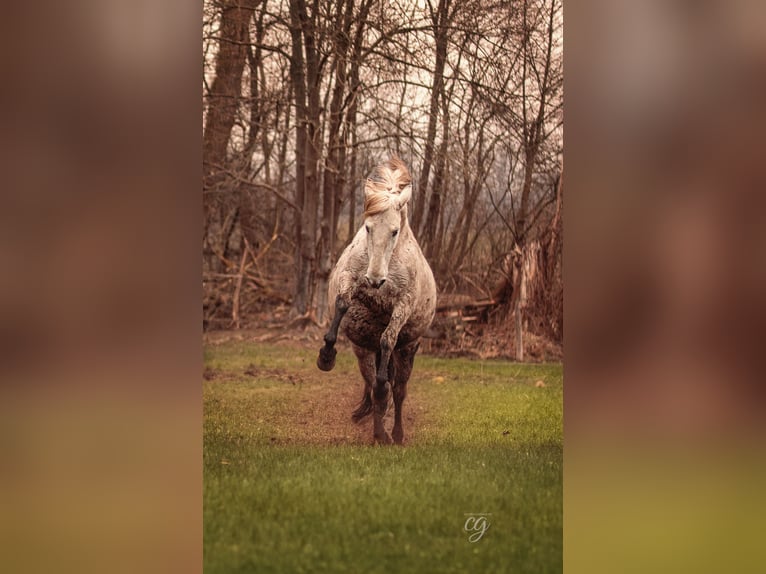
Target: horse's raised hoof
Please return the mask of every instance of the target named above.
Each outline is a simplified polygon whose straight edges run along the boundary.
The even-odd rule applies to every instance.
[[[337,352],[335,348],[322,347],[319,352],[319,355],[317,359],[317,365],[320,370],[325,371],[330,371],[334,368]]]

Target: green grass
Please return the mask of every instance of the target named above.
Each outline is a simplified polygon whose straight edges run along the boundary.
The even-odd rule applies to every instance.
[[[360,432],[334,397],[359,393],[360,380],[351,351],[340,347],[336,369],[322,374],[315,366],[316,351],[235,341],[205,348],[205,367],[215,376],[204,384],[204,564],[206,572],[344,572],[355,573],[392,572],[560,572],[562,567],[562,365],[521,365],[507,362],[417,357],[405,409],[415,420],[405,425],[406,447],[371,447],[371,425],[365,424]],[[489,513],[489,528],[479,541],[472,544],[463,528],[467,513]],[[325,425],[327,411],[340,409],[335,418]]]

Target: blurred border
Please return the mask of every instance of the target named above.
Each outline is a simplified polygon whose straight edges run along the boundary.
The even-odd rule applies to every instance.
[[[199,53],[201,4],[134,2],[15,3],[3,12],[5,85],[2,113],[3,208],[0,212],[0,348],[2,445],[0,559],[7,571],[199,571],[201,567],[201,456],[199,263],[201,102]],[[566,242],[566,429],[565,568],[571,572],[756,571],[765,558],[757,536],[764,528],[762,328],[766,312],[766,231],[762,159],[766,49],[762,2],[600,1],[565,5],[567,177]]]
[[[2,130],[3,206],[0,210],[0,422],[3,451],[0,475],[0,562],[6,572],[134,572],[201,571],[201,324],[200,299],[201,143],[200,40],[201,2],[113,1],[18,4],[5,7],[2,28],[5,81]]]
[[[753,2],[618,1],[588,1],[565,7],[566,149],[568,198],[565,227],[567,254],[565,266],[566,413],[565,568],[573,572],[748,572],[763,566],[764,552],[756,537],[764,527],[763,466],[763,329],[766,317],[766,204],[761,136],[766,126],[764,4]]]

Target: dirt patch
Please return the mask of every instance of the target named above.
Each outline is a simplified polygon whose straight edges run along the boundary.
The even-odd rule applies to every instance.
[[[373,443],[372,415],[356,425],[351,419],[351,415],[358,405],[363,393],[363,380],[356,367],[352,370],[338,368],[328,373],[321,372],[313,365],[298,370],[263,367],[251,363],[237,373],[223,371],[209,367],[204,369],[203,378],[208,381],[222,381],[244,375],[260,379],[266,378],[301,387],[299,400],[288,412],[280,414],[279,420],[273,421],[280,430],[279,435],[271,438],[271,444],[352,445],[369,445]],[[203,344],[213,346],[221,345],[234,341],[276,344],[287,352],[291,349],[310,349],[315,354],[320,348],[324,331],[316,327],[282,330],[269,325],[261,328],[236,331],[213,331],[203,334]],[[423,409],[418,400],[416,383],[410,382],[408,396],[405,401],[403,419],[406,445],[417,432],[418,414]],[[393,426],[394,405],[391,400],[385,422],[386,428],[390,433]],[[353,353],[346,339],[338,341],[338,353]],[[418,369],[416,365],[412,378],[418,377]]]
[[[245,341],[257,343],[276,343],[297,348],[319,348],[325,331],[313,325],[305,328],[290,328],[283,326],[272,325],[255,328],[251,328],[234,331],[227,330],[221,331],[210,331],[203,333],[203,344],[215,346],[228,343],[232,341]]]
[[[210,381],[220,377],[221,373],[220,369],[215,369],[211,367],[205,367],[203,374],[203,379],[206,381]]]
[[[238,377],[237,373],[230,371],[212,367],[206,366],[203,371],[202,375],[204,380],[209,382],[214,381],[222,382],[236,380]]]
[[[372,415],[358,424],[351,421],[351,416],[362,396],[363,383],[360,374],[338,373],[319,373],[315,376],[302,373],[298,374],[276,369],[258,369],[257,374],[262,377],[268,372],[267,376],[293,384],[299,383],[303,385],[300,397],[288,412],[280,414],[278,421],[274,421],[280,429],[279,436],[271,437],[271,443],[277,445],[293,444],[298,445],[369,445],[373,443],[373,426]],[[416,397],[411,394],[404,403],[404,414],[405,446],[408,442],[408,438],[418,423],[417,416],[419,405]],[[391,400],[385,421],[386,427],[390,433],[393,424],[394,406]]]
[[[354,424],[351,419],[351,415],[361,394],[361,384],[347,380],[340,383],[332,383],[323,387],[314,387],[302,397],[291,414],[280,421],[290,438],[274,442],[284,443],[320,445],[334,445],[347,444],[362,445],[371,443],[371,421],[365,421],[360,424]]]
[[[311,382],[312,378],[306,376],[302,373],[292,371],[288,371],[284,369],[273,369],[258,367],[252,363],[243,370],[245,375],[253,377],[274,379],[292,385],[297,385]]]

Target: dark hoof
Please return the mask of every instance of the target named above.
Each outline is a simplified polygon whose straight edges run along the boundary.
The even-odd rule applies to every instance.
[[[322,347],[319,352],[319,355],[317,359],[317,365],[320,370],[325,371],[329,371],[334,369],[337,352],[335,348]]]
[[[374,435],[374,442],[377,444],[386,445],[390,445],[394,443],[389,433],[384,431],[382,434],[378,434]]]

